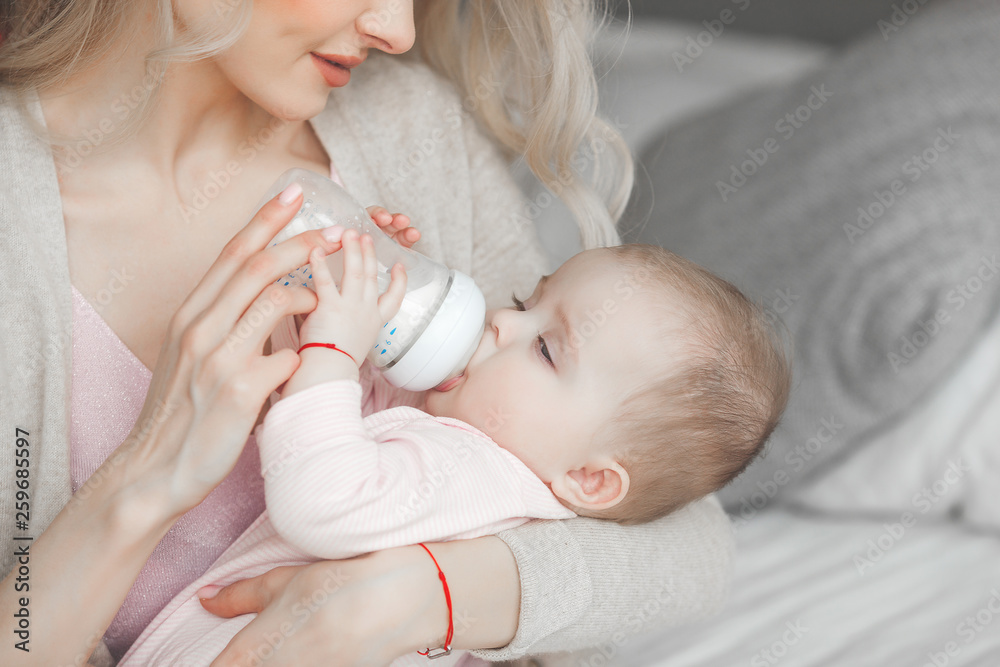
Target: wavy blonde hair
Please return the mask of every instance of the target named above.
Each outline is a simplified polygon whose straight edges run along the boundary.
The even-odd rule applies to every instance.
[[[576,218],[585,248],[619,244],[616,227],[630,196],[634,178],[633,158],[618,129],[597,117],[597,85],[590,52],[594,38],[609,16],[606,0],[423,0],[416,15],[417,47],[421,57],[468,96],[475,92],[477,103],[473,113],[511,157],[521,156],[538,179],[565,203]],[[0,85],[23,92],[66,85],[77,74],[117,57],[113,47],[133,43],[153,15],[155,46],[146,57],[146,80],[154,82],[136,112],[129,114],[107,146],[126,140],[138,129],[155,99],[158,84],[169,62],[213,57],[236,42],[249,24],[252,0],[216,0],[231,11],[215,12],[219,18],[177,35],[170,0],[26,0],[0,4]],[[38,129],[54,146],[65,145],[76,138],[54,136]],[[481,86],[483,80],[500,84]]]

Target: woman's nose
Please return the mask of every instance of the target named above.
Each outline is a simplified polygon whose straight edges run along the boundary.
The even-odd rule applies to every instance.
[[[375,0],[370,9],[364,12],[358,19],[358,30],[366,40],[366,47],[376,48],[391,54],[400,54],[406,52],[413,46],[415,39],[415,29],[413,11],[413,0]]]

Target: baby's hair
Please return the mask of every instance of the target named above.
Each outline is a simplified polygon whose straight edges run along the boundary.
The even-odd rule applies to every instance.
[[[622,465],[629,474],[631,487],[622,502],[608,510],[578,513],[634,524],[655,520],[731,482],[759,455],[785,409],[790,389],[790,364],[783,342],[764,311],[730,283],[688,260],[657,246],[631,244],[608,249],[624,264],[646,278],[638,289],[652,315],[663,322],[658,332],[663,339],[683,342],[679,359],[669,361],[671,369],[626,396],[606,432]]]

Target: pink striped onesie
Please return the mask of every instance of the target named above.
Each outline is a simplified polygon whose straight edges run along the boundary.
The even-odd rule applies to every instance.
[[[575,517],[523,463],[476,428],[457,420],[432,416],[414,407],[422,396],[393,388],[366,364],[360,382],[345,380],[323,383],[276,402],[255,432],[265,484],[266,511],[230,546],[206,572],[172,600],[146,628],[119,665],[209,665],[235,635],[256,616],[251,613],[228,620],[204,611],[194,592],[206,584],[224,585],[286,565],[301,565],[320,559],[341,559],[396,546],[479,537],[517,526],[532,518],[559,519]],[[274,349],[297,346],[297,334],[289,316],[272,338]],[[413,665],[408,656],[398,662]]]

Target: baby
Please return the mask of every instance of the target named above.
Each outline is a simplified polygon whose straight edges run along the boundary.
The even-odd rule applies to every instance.
[[[272,336],[274,349],[335,342],[337,349],[310,346],[256,433],[265,481],[267,509],[219,559],[153,620],[123,659],[123,665],[208,665],[254,616],[219,619],[201,608],[196,592],[205,585],[225,585],[282,566],[349,557],[394,546],[483,536],[535,519],[561,519],[581,515],[632,524],[657,519],[727,484],[757,456],[783,412],[789,390],[789,365],[766,315],[729,283],[660,247],[631,245],[581,252],[544,279],[526,299],[513,298],[513,307],[488,312],[485,332],[463,375],[420,395],[392,388],[363,362],[381,327],[399,309],[405,277],[397,266],[389,290],[379,298],[375,279],[376,265],[371,240],[349,230],[343,236],[344,279],[338,291],[317,248],[309,258],[319,303],[297,332],[288,319]],[[274,647],[263,646],[246,660],[253,664]]]

